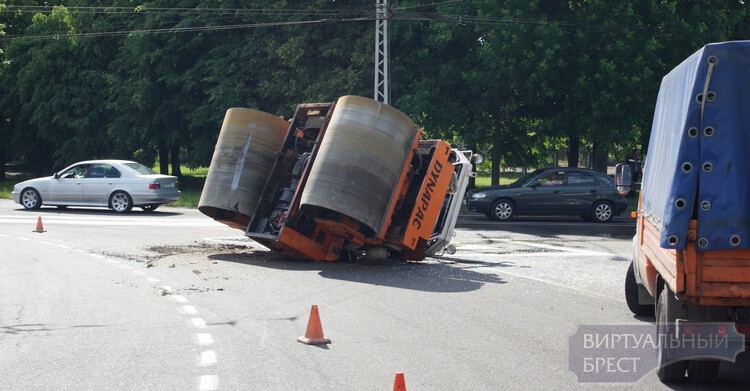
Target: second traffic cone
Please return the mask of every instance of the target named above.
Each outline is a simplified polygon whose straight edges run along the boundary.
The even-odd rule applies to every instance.
[[[393,391],[406,391],[406,387],[405,383],[404,374],[403,372],[397,372],[396,375],[394,382]]]
[[[41,233],[46,232],[43,227],[41,216],[39,216],[38,219],[37,223],[36,228],[33,232]]]
[[[313,305],[311,309],[310,315],[305,335],[297,338],[298,342],[310,345],[325,344],[331,343],[331,340],[325,337],[323,333],[317,305]]]

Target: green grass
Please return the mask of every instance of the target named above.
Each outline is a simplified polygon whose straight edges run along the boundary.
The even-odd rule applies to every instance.
[[[499,185],[504,185],[509,184],[515,181],[524,174],[521,172],[500,172]],[[476,178],[475,185],[477,187],[483,187],[490,186],[491,182],[491,176],[482,176],[478,175]]]
[[[14,184],[20,182],[16,180],[6,179],[2,179],[4,180],[0,180],[0,199],[10,199]]]
[[[180,179],[179,188],[181,192],[180,199],[174,203],[168,204],[169,206],[193,208],[197,207],[199,202],[204,182],[205,182],[205,176],[191,176],[185,175]]]

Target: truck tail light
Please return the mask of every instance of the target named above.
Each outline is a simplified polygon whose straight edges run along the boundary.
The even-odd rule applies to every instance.
[[[154,181],[150,183],[149,184],[149,189],[153,189],[152,190],[156,189],[160,189],[161,187],[160,183],[158,181]]]

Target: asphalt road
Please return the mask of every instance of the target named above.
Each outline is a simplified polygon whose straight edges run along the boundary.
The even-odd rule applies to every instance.
[[[0,346],[1,390],[72,389],[174,390],[253,389],[288,390],[329,389],[353,390],[390,389],[396,372],[404,372],[408,389],[435,390],[566,389],[666,389],[651,371],[634,384],[582,383],[571,369],[571,336],[589,325],[649,325],[652,320],[634,318],[625,307],[622,288],[634,225],[628,218],[602,225],[574,219],[523,218],[511,223],[493,223],[478,215],[462,216],[455,241],[457,253],[415,263],[309,263],[280,258],[245,239],[241,232],[211,221],[194,210],[165,208],[151,214],[136,212],[122,217],[103,210],[45,208],[34,212],[24,211],[10,201],[0,199]],[[711,389],[748,389],[750,361],[743,352],[735,364],[722,365],[720,382]],[[319,306],[324,334],[332,340],[330,345],[308,346],[295,341],[305,330],[312,304]],[[47,232],[33,233],[39,215]],[[697,389],[702,387],[688,384],[670,388]]]

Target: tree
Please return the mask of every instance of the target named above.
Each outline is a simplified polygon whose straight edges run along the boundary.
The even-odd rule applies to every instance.
[[[7,134],[9,130],[9,123],[10,119],[7,114],[4,113],[0,118],[0,180],[5,179],[6,175],[6,169],[7,157],[6,146],[9,138]],[[2,80],[5,73],[6,62],[2,46],[0,46],[0,80]],[[0,22],[0,37],[6,34],[4,33],[5,24]],[[0,15],[4,12],[6,6],[4,2],[0,2]]]

